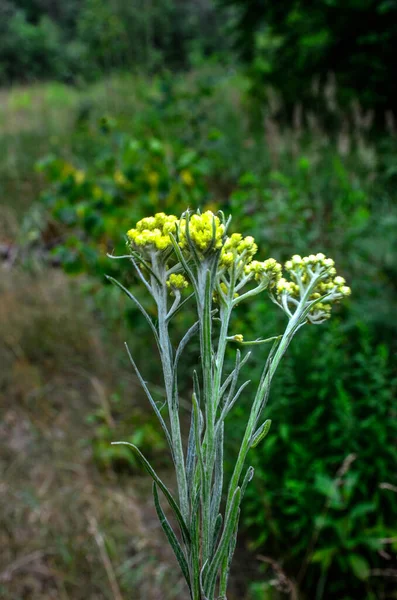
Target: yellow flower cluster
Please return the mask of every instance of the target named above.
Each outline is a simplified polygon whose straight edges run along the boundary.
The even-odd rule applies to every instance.
[[[176,216],[163,213],[158,213],[153,217],[147,217],[139,221],[134,229],[130,229],[127,233],[128,239],[134,249],[139,250],[167,250],[172,244],[169,234],[175,233],[178,220]]]
[[[294,255],[290,260],[285,263],[285,267],[287,271],[291,272],[297,269],[310,269],[321,268],[330,269],[330,275],[335,275],[336,273],[334,266],[334,262],[332,258],[327,258],[323,253],[319,253],[315,255],[311,255],[302,258],[300,255]]]
[[[332,304],[319,302],[312,307],[310,312],[309,319],[311,322],[315,322],[318,320],[322,320],[329,319],[331,316],[332,308]]]
[[[240,233],[235,233],[228,237],[223,246],[220,261],[220,265],[227,268],[231,267],[236,261],[238,259],[246,264],[250,261],[257,251],[257,246],[253,237],[251,236],[243,237]]]
[[[285,263],[286,276],[282,276],[282,267],[273,257],[264,261],[252,260],[258,250],[253,236],[243,237],[239,232],[225,237],[225,226],[219,217],[208,209],[205,213],[196,212],[188,218],[186,212],[179,220],[176,216],[159,213],[141,220],[127,234],[130,245],[133,249],[146,253],[151,259],[151,254],[168,250],[172,247],[171,233],[177,238],[179,247],[186,253],[194,252],[201,256],[216,250],[220,250],[219,266],[217,287],[213,294],[214,302],[220,302],[222,296],[228,296],[231,285],[234,285],[233,297],[237,299],[242,288],[248,283],[254,281],[259,284],[256,288],[247,292],[242,297],[247,297],[267,287],[274,300],[278,304],[291,316],[291,311],[304,295],[312,304],[307,318],[314,323],[319,323],[330,317],[333,303],[352,293],[344,278],[337,275],[333,260],[320,253],[303,257],[295,255]],[[184,275],[173,273],[168,278],[166,283],[172,295],[190,285]],[[170,258],[170,253],[164,253],[163,258],[166,263]]]
[[[299,287],[296,283],[292,282],[289,281],[282,277],[278,280],[276,287],[277,294],[280,295],[285,292],[285,293],[294,298],[298,297],[300,293]]]
[[[246,275],[252,275],[256,281],[261,282],[267,282],[267,286],[271,289],[278,284],[281,279],[282,267],[274,258],[270,258],[262,262],[258,261],[252,261],[246,266],[244,271]]]
[[[314,273],[323,272],[325,275],[317,285],[313,293],[314,299],[331,292],[333,292],[341,296],[349,296],[351,292],[343,277],[337,276],[335,266],[333,259],[327,257],[321,252],[316,255],[311,255],[303,258],[298,255],[294,255],[291,260],[286,262],[285,267],[286,271],[290,273],[297,282],[298,277],[303,285],[307,284]]]
[[[187,279],[181,274],[171,274],[168,279],[166,283],[168,288],[172,289],[173,290],[180,290],[184,289],[189,286]]]
[[[275,259],[271,258],[261,262],[256,260],[252,260],[258,248],[252,236],[243,237],[240,233],[235,233],[228,237],[225,241],[220,258],[220,267],[228,271],[235,264],[237,280],[243,279],[247,282],[253,280],[271,289],[277,283],[281,276],[282,267]]]
[[[224,225],[220,221],[219,217],[215,215],[210,211],[207,211],[202,214],[193,214],[189,220],[188,231],[191,241],[199,252],[204,253],[208,251],[222,248],[225,229]],[[182,218],[179,222],[179,246],[186,251],[189,247],[187,232],[187,222],[186,218]]]
[[[227,284],[223,282],[222,281],[219,285],[220,291],[226,296],[228,295],[229,289]],[[215,291],[213,295],[213,300],[216,304],[220,302],[220,296],[218,292],[219,291]],[[233,296],[235,299],[239,297],[239,295],[236,291]]]
[[[330,296],[327,303],[319,302],[312,306],[310,320],[317,322],[329,318],[332,308],[332,303],[342,298],[350,295],[351,291],[343,277],[337,275],[333,260],[326,257],[322,252],[315,255],[311,255],[303,258],[299,255],[295,255],[284,265],[292,280],[291,282],[284,278],[280,278],[277,284],[276,291],[280,301],[283,294],[297,300],[316,275],[320,276],[317,283],[311,293],[309,300],[318,300],[325,296]]]

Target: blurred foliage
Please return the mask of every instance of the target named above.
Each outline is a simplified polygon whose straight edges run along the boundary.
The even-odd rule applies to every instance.
[[[40,245],[70,273],[86,273],[85,286],[99,319],[115,327],[128,324],[134,332],[131,342],[151,383],[159,383],[153,359],[154,345],[136,311],[119,297],[117,289],[104,286],[104,273],[112,274],[128,285],[134,285],[125,262],[106,259],[106,252],[125,253],[124,233],[137,219],[158,209],[178,213],[186,207],[222,208],[233,214],[232,227],[255,236],[260,249],[258,259],[272,255],[282,261],[294,252],[322,251],[334,257],[341,273],[352,283],[353,297],[340,318],[318,328],[307,327],[299,336],[276,377],[266,416],[273,419],[272,431],[252,459],[257,472],[242,514],[242,525],[253,552],[272,556],[265,572],[266,590],[261,583],[252,588],[251,597],[274,598],[274,579],[282,588],[282,576],[301,591],[303,597],[344,599],[388,597],[387,578],[370,574],[395,567],[396,545],[382,541],[396,538],[397,504],[395,500],[396,423],[393,402],[396,390],[395,355],[396,236],[395,171],[396,140],[391,134],[373,139],[373,131],[361,123],[328,133],[315,120],[302,120],[290,128],[280,126],[267,105],[268,117],[253,129],[247,117],[247,79],[208,68],[187,77],[161,76],[152,84],[137,81],[133,87],[134,101],[126,105],[127,87],[119,86],[120,100],[114,115],[98,121],[98,104],[82,102],[70,127],[68,148],[42,160],[39,168],[47,183],[38,220],[31,212],[23,222],[28,255]],[[235,312],[235,331],[248,337],[273,335],[281,330],[281,315],[268,303],[259,300]],[[102,409],[92,417],[94,447],[99,465],[125,468],[106,446],[112,426]],[[229,423],[230,463],[234,456],[233,438],[241,433],[243,403]],[[245,374],[254,381],[264,358],[260,352]],[[116,402],[109,414],[124,428]],[[141,441],[151,440],[154,433],[149,426]],[[185,374],[192,369],[187,355]],[[185,325],[179,322],[176,334]]]
[[[57,242],[55,254],[69,273],[87,272],[97,274],[117,274],[122,266],[120,262],[110,263],[105,252],[125,253],[125,244],[122,237],[134,222],[153,210],[181,212],[185,206],[198,204],[206,192],[203,176],[206,166],[196,151],[183,148],[178,144],[165,144],[155,137],[140,141],[127,135],[109,133],[107,120],[102,120],[102,129],[95,141],[95,159],[87,169],[78,169],[62,159],[51,156],[40,163],[39,168],[53,185],[43,198],[57,227]]]
[[[276,376],[266,415],[274,422],[268,438],[248,458],[255,469],[255,476],[248,490],[242,517],[252,549],[261,550],[278,561],[304,598],[378,598],[380,593],[391,592],[392,588],[370,575],[373,569],[384,570],[390,566],[397,550],[396,535],[396,497],[390,486],[396,486],[397,436],[396,404],[397,378],[392,369],[393,357],[385,344],[376,344],[366,325],[358,322],[355,327],[345,326],[343,317],[324,327],[323,331],[313,328],[301,333],[301,338],[288,353],[282,368]],[[242,403],[236,410],[231,426],[235,432],[244,421],[245,408]],[[233,436],[231,440],[230,454],[233,450]]]
[[[0,5],[0,83],[52,78],[81,84],[111,71],[160,71],[165,67],[177,70],[201,64],[209,57],[234,66],[237,61],[233,43],[248,68],[251,84],[251,98],[262,110],[264,100],[269,98],[269,86],[280,95],[279,115],[291,117],[295,105],[298,101],[315,113],[326,116],[331,125],[336,114],[334,106],[328,106],[320,92],[334,73],[338,101],[344,108],[357,100],[366,109],[374,109],[378,118],[383,121],[385,111],[394,111],[397,104],[397,88],[395,74],[395,39],[397,35],[397,4],[395,0],[321,0],[314,5],[308,0],[287,0],[281,4],[265,0],[143,0],[110,0],[105,3],[98,0],[73,0],[66,3],[59,0],[1,0]]]
[[[211,53],[220,52],[227,47],[227,41],[221,35],[220,16],[216,15],[212,0],[203,0],[198,3],[191,0],[132,0],[128,2],[113,0],[105,3],[98,0],[75,0],[71,2],[27,0],[1,0],[0,5],[0,83],[53,78],[73,82],[100,77],[104,72],[116,69],[153,69],[165,66],[184,67]]]
[[[28,78],[32,80],[42,77],[45,72],[50,77],[55,77],[62,72],[63,66],[62,61],[60,31],[56,24],[46,16],[42,16],[36,24],[29,22],[22,11],[6,11],[2,8],[4,20],[0,23],[0,82],[5,82],[9,80],[20,79],[22,74],[26,73]]]
[[[395,42],[397,34],[397,4],[395,0],[322,0],[314,3],[309,0],[286,0],[280,3],[269,0],[219,0],[221,5],[235,8],[233,30],[236,45],[244,61],[249,64],[256,95],[260,94],[266,84],[270,84],[280,91],[287,109],[290,113],[295,102],[300,101],[322,112],[321,97],[315,92],[324,84],[329,73],[335,73],[341,100],[344,105],[357,97],[365,107],[376,109],[382,117],[385,110],[395,110],[397,103],[397,87],[395,75]]]
[[[86,422],[93,427],[91,440],[93,451],[93,458],[99,468],[116,472],[130,471],[141,472],[141,466],[131,452],[124,445],[112,445],[112,442],[120,440],[126,441],[139,447],[145,455],[157,465],[167,466],[168,460],[166,449],[166,444],[154,415],[149,419],[146,411],[132,407],[129,397],[121,398],[119,394],[113,394],[102,406],[88,416]]]

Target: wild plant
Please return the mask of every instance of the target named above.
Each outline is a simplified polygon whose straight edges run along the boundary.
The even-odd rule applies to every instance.
[[[156,306],[155,321],[133,293],[113,278],[108,277],[125,292],[143,314],[156,340],[164,378],[165,402],[162,408],[158,405],[127,347],[132,365],[162,428],[170,450],[176,473],[177,497],[173,495],[137,447],[127,442],[114,442],[128,444],[152,478],[155,507],[163,529],[172,547],[187,584],[191,600],[226,600],[229,572],[236,544],[241,503],[246,489],[254,474],[252,466],[246,468],[247,456],[268,434],[271,422],[262,418],[275,372],[293,337],[307,323],[320,324],[329,318],[334,304],[351,293],[343,278],[337,275],[333,260],[320,253],[304,257],[295,254],[283,267],[273,257],[260,262],[254,258],[258,248],[252,236],[243,237],[240,233],[228,234],[230,219],[226,220],[223,213],[185,211],[180,218],[162,213],[142,219],[127,234],[128,253],[120,258],[128,259]],[[225,421],[239,398],[248,393],[249,380],[239,384],[240,374],[251,353],[241,353],[248,345],[269,344],[270,348],[247,418],[245,431],[230,479],[225,486],[223,457]],[[267,339],[244,340],[243,336],[233,330],[233,309],[255,296],[266,293],[288,318],[284,332]],[[190,429],[185,445],[181,427],[178,375],[178,365],[190,341],[196,334],[200,341],[199,368],[193,372]],[[197,320],[186,332],[175,348],[170,335],[173,318],[188,305],[194,303]],[[159,491],[164,495],[179,527],[178,535],[161,506]],[[227,373],[225,358],[227,346],[237,344],[233,369]]]

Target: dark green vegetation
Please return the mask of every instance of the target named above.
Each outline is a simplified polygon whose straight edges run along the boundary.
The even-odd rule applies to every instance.
[[[137,0],[110,0],[106,3],[96,0],[1,0],[0,5],[0,83],[54,79],[82,84],[86,80],[98,79],[106,72],[117,70],[157,71],[165,68],[184,68],[201,63],[205,57],[221,60],[225,64],[235,64],[236,57],[240,57],[248,69],[256,100],[269,99],[269,85],[278,91],[282,99],[279,113],[291,117],[295,105],[304,102],[306,108],[322,112],[329,126],[334,124],[335,112],[332,107],[325,112],[321,90],[336,77],[338,99],[345,108],[354,100],[374,113],[378,123],[384,123],[385,111],[395,111],[397,100],[395,53],[397,45],[397,4],[395,0],[319,0],[315,5],[309,0],[286,0],[281,3],[268,0]]]
[[[116,69],[152,70],[166,65],[180,67],[227,47],[220,32],[221,15],[216,14],[212,0],[202,0],[198,3],[191,0],[131,0],[127,2],[120,0],[101,1],[96,0],[0,0],[0,82],[47,80],[53,78],[64,81],[78,82],[100,78],[104,73]]]
[[[118,598],[99,548],[97,531],[103,535],[122,597],[163,598],[166,587],[180,594],[174,581],[162,584],[162,569],[173,558],[163,555],[152,526],[153,510],[141,506],[149,486],[128,453],[108,442],[122,437],[140,445],[161,470],[168,468],[161,436],[142,400],[121,345],[126,338],[159,399],[162,395],[150,334],[134,309],[104,279],[105,272],[136,285],[120,262],[106,258],[106,251],[124,252],[124,233],[138,219],[157,210],[178,213],[187,206],[233,212],[233,229],[257,237],[261,260],[271,255],[282,262],[294,253],[323,252],[332,256],[353,290],[351,300],[326,324],[300,331],[275,381],[266,416],[273,420],[272,430],[250,459],[257,472],[247,493],[240,537],[242,568],[235,564],[236,596],[252,599],[349,600],[396,598],[397,545],[396,284],[397,278],[396,137],[390,113],[383,128],[383,113],[395,96],[395,76],[388,60],[395,2],[344,2],[343,19],[331,19],[328,14],[342,14],[340,2],[320,2],[315,12],[300,1],[279,14],[275,3],[234,3],[224,20],[211,4],[170,1],[121,3],[85,2],[26,2],[0,2],[0,80],[29,81],[41,77],[79,82],[79,89],[60,83],[40,84],[0,91],[0,249],[3,257],[0,320],[1,401],[3,449],[1,453],[2,485],[0,597],[14,598]],[[235,330],[247,338],[277,334],[281,326],[279,311],[265,297],[236,315]],[[129,66],[152,70],[184,66],[216,51],[221,61],[208,60],[189,72],[158,71],[153,76],[102,73]],[[248,394],[229,421],[229,463],[232,459]],[[366,36],[351,35],[346,60],[333,51],[350,22],[350,31],[366,26]],[[235,59],[225,49],[237,39],[247,61],[245,67],[224,67]],[[247,366],[249,379],[255,380],[267,353],[260,347]],[[319,81],[316,99],[303,94],[316,77]],[[249,551],[252,568],[244,579]],[[186,355],[185,371],[190,374],[190,358]],[[84,80],[103,77],[89,86]],[[372,109],[382,116],[375,124]]]
[[[250,65],[258,92],[261,85],[268,82],[280,91],[287,108],[291,112],[297,100],[315,109],[321,108],[321,98],[317,91],[326,83],[329,73],[336,74],[339,96],[344,105],[359,98],[360,103],[368,109],[374,109],[380,118],[385,110],[395,110],[397,102],[397,92],[395,54],[397,45],[397,3],[393,0],[319,0],[314,3],[310,0],[284,0],[280,3],[269,0],[220,0],[222,5],[235,8],[237,22],[235,43],[243,58]],[[332,113],[327,117],[332,119]]]

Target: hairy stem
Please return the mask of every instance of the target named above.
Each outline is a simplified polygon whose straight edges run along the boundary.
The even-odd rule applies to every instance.
[[[175,396],[173,387],[173,354],[172,347],[169,335],[167,315],[168,314],[167,303],[166,273],[163,265],[156,263],[153,259],[153,266],[156,267],[155,273],[161,283],[159,285],[154,279],[152,285],[158,309],[158,327],[160,346],[160,354],[164,377],[164,382],[169,413],[171,431],[171,435],[174,451],[174,458],[180,506],[182,515],[187,523],[189,518],[189,512],[188,493],[184,455],[180,425],[178,399]]]

